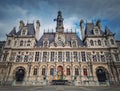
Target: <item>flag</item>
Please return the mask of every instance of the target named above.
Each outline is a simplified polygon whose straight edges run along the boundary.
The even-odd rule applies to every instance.
[[[57,19],[54,19],[54,21],[57,21]]]

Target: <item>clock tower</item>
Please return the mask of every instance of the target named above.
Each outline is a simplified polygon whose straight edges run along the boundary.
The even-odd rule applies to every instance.
[[[60,11],[58,11],[58,14],[57,19],[54,19],[57,21],[56,28],[56,32],[61,33],[65,32],[64,31],[63,22],[64,19],[62,17],[62,12]]]

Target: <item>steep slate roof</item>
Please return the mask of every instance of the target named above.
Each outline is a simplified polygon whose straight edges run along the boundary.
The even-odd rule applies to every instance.
[[[27,27],[27,35],[33,35],[34,36],[35,35],[35,31],[34,24],[32,23],[26,23],[28,24],[24,27]],[[17,35],[21,35],[21,30],[20,30],[15,34]]]
[[[106,25],[105,30],[105,34],[108,35],[113,35],[113,34]]]
[[[53,42],[54,44],[55,34],[57,33],[44,33],[40,39],[37,43],[36,45],[37,47],[42,46],[43,46],[43,39],[46,38],[50,41],[48,42],[51,43]],[[65,40],[66,44],[67,42],[71,42],[71,40],[73,37],[73,35],[75,39],[76,37],[78,44],[78,45],[83,46],[84,45],[82,41],[78,36],[76,33],[63,33],[65,34],[65,38],[66,42]]]
[[[10,35],[16,34],[16,28],[14,27],[9,34]]]
[[[87,23],[86,26],[85,30],[85,34],[86,36],[89,35],[93,35],[93,31],[94,25],[93,23]]]
[[[26,26],[28,31],[27,35],[35,35],[35,31],[34,24],[27,24]]]

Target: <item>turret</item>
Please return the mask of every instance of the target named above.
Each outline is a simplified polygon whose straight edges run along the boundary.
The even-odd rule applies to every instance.
[[[21,20],[19,26],[19,30],[21,30],[25,25],[23,21],[24,20]]]
[[[58,11],[58,15],[56,21],[57,21],[56,30],[57,32],[62,33],[64,32],[63,21],[64,19],[62,17],[62,12],[60,11]]]
[[[35,37],[37,41],[39,40],[39,36],[40,28],[40,23],[38,19],[36,22],[36,28]]]
[[[96,25],[96,27],[97,25],[100,30],[101,30],[101,21],[99,20],[97,20]]]
[[[84,27],[84,21],[83,18],[80,22],[80,27],[82,38],[83,41],[85,36]]]

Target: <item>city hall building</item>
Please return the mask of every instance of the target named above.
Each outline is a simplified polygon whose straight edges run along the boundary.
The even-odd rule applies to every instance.
[[[77,31],[65,31],[63,22],[62,13],[61,11],[58,11],[58,14],[56,20],[55,18],[56,24],[55,32],[53,31],[46,31],[45,30],[39,40],[39,32],[41,32],[40,27],[40,21],[38,20],[37,19],[36,24],[32,23],[28,23],[26,24],[21,20],[19,24],[19,29],[14,28],[6,35],[7,37],[5,44],[3,48],[1,48],[0,63],[0,83],[1,85],[5,85],[9,84],[15,86],[22,85],[26,86],[31,85],[51,85],[52,80],[67,80],[69,84],[71,84],[81,86],[111,85],[120,83],[120,41],[115,39],[115,34],[110,31],[108,27],[107,27],[103,31],[101,27],[102,25],[100,20],[99,19],[96,23],[90,22],[86,22],[85,24],[84,20],[79,21],[81,36],[81,40],[79,35],[75,32]]]

